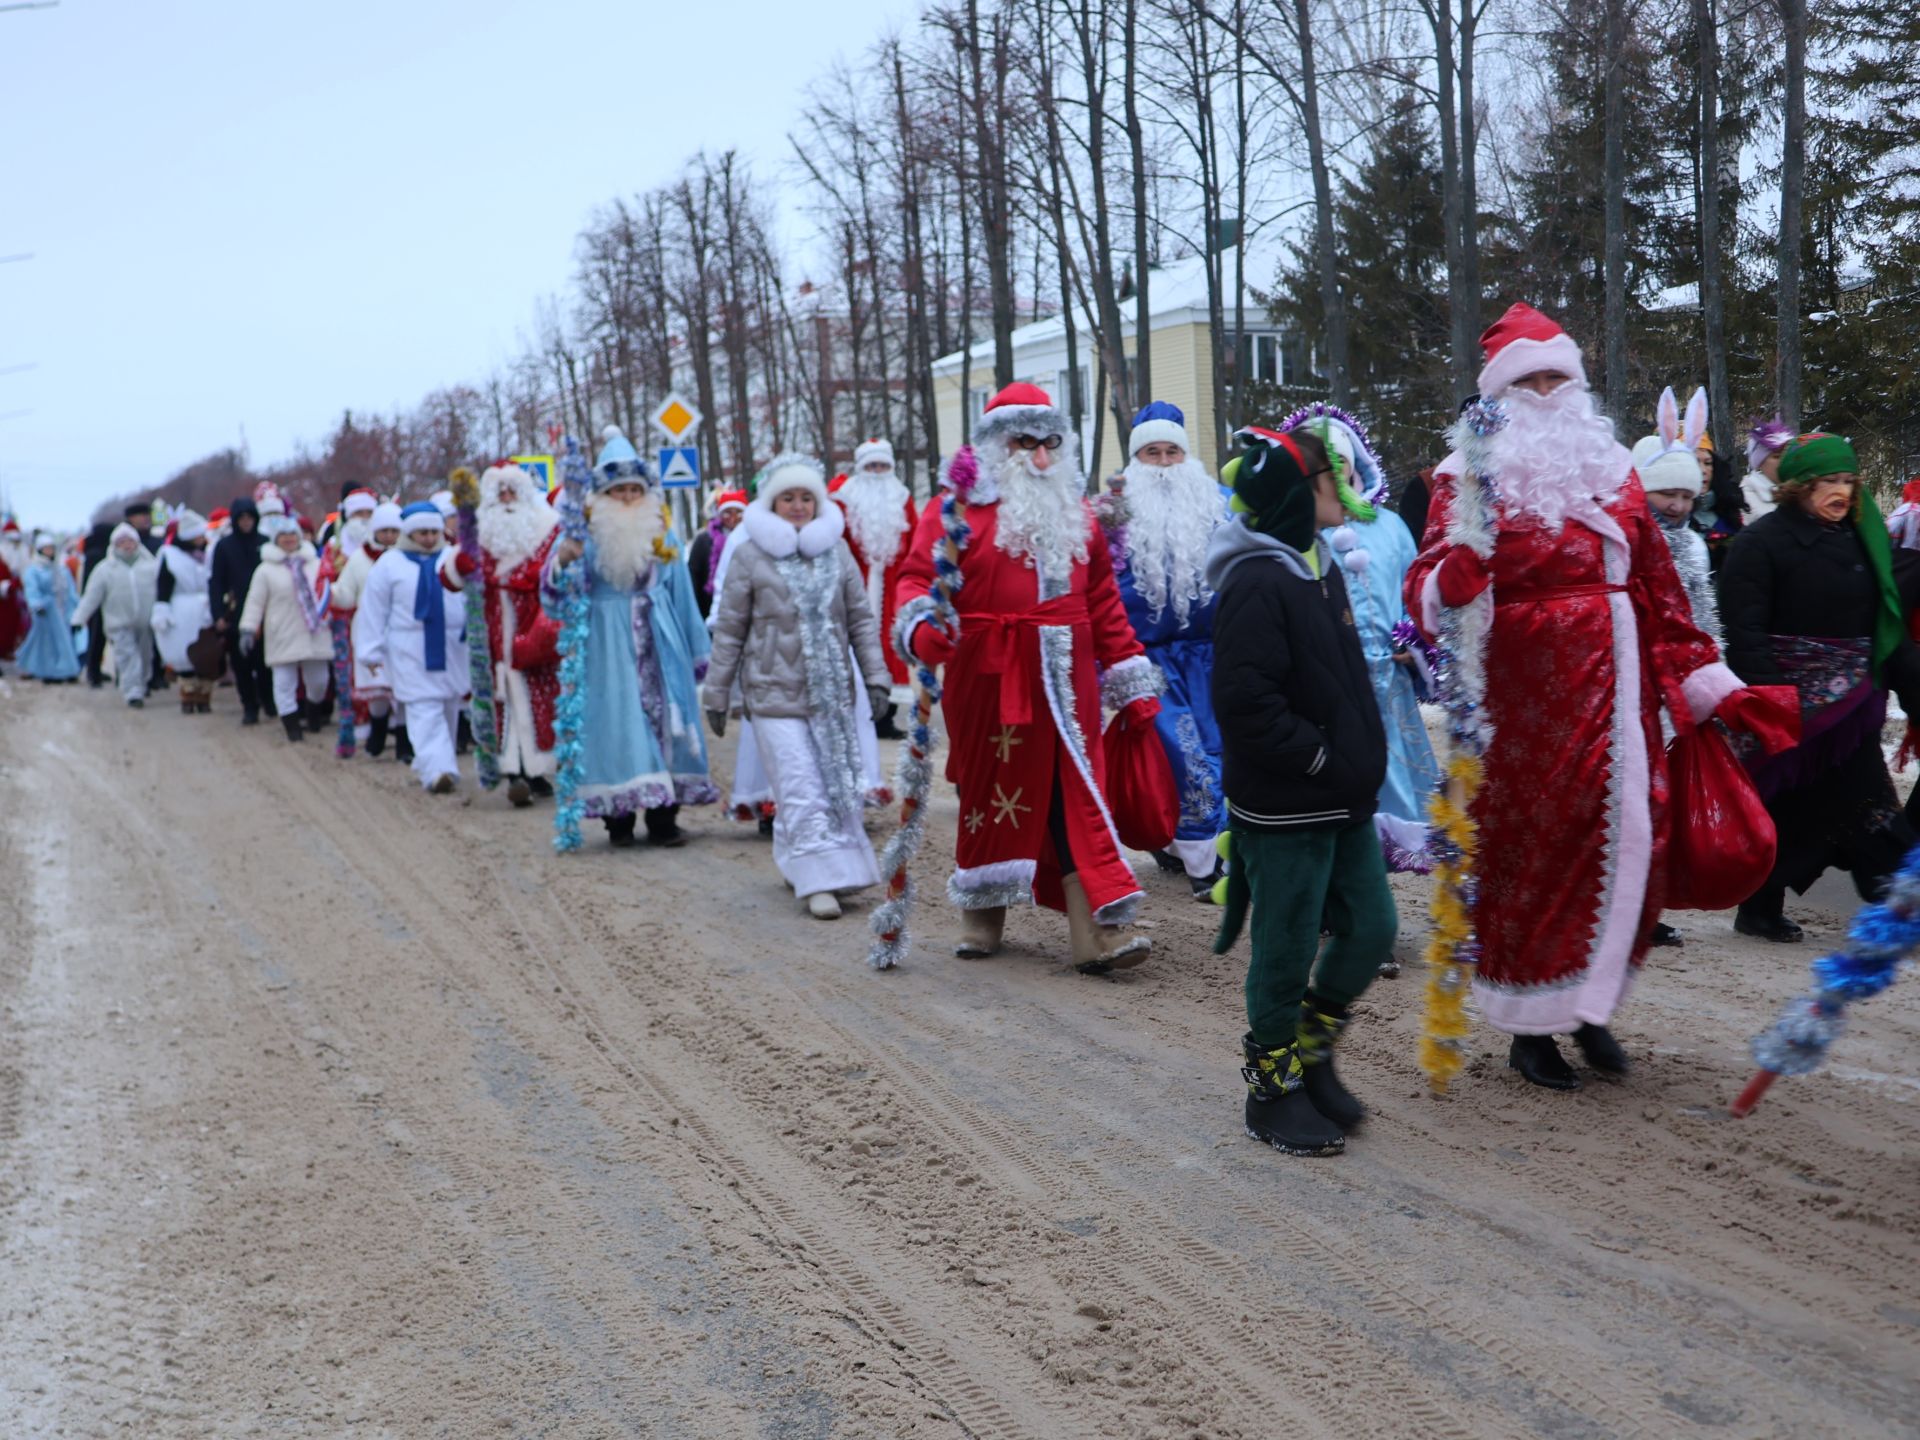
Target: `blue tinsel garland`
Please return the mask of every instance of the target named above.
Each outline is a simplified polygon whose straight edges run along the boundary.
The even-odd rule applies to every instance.
[[[484,560],[478,536],[477,509],[473,503],[458,504],[457,534],[460,549],[480,565],[467,580],[464,591],[469,668],[470,708],[478,784],[487,792],[497,788],[500,779],[490,639],[485,615],[484,596],[485,577]]]
[[[556,765],[555,849],[563,853],[580,849],[584,807],[579,791],[584,752],[583,729],[587,688],[586,659],[589,602],[586,588],[585,561],[555,569],[555,583],[563,595],[558,646],[561,657],[558,675],[559,692],[555,705]],[[562,463],[563,486],[559,507],[561,539],[585,543],[587,536],[585,504],[592,475],[575,439],[567,436]]]
[[[1823,1065],[1830,1046],[1843,1030],[1845,1010],[1850,1003],[1876,995],[1890,986],[1901,963],[1920,950],[1920,845],[1908,853],[1882,901],[1859,910],[1849,929],[1850,946],[1813,961],[1813,991],[1792,1003],[1772,1027],[1754,1039],[1751,1050],[1756,1062],[1766,1072],[1791,1075],[1807,1074]]]
[[[339,719],[336,740],[336,755],[343,759],[352,758],[356,748],[354,705],[352,701],[352,674],[349,621],[342,616],[333,616],[330,621],[333,656],[332,660],[335,697]]]

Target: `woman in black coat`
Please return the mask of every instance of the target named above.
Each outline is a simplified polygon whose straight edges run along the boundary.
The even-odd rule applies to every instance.
[[[271,699],[271,672],[265,661],[264,647],[256,646],[249,652],[240,649],[240,616],[264,541],[259,531],[259,510],[252,498],[239,497],[230,504],[229,533],[217,542],[212,556],[209,583],[211,612],[215,626],[226,635],[229,663],[243,708],[242,725],[258,724],[261,707]]]
[[[1862,898],[1875,899],[1916,838],[1896,798],[1879,743],[1889,690],[1913,713],[1920,702],[1920,653],[1906,633],[1884,522],[1859,480],[1851,447],[1837,436],[1803,436],[1783,455],[1774,511],[1744,527],[1729,545],[1719,584],[1728,665],[1749,685],[1795,685],[1801,699],[1802,739],[1783,754],[1752,762],[1755,782],[1777,826],[1777,862],[1767,884],[1738,909],[1738,931],[1780,942],[1798,941],[1802,932],[1783,912],[1786,888],[1803,893],[1831,866],[1849,871]]]

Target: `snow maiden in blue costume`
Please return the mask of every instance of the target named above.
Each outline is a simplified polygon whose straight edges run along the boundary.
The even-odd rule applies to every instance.
[[[618,428],[610,428],[594,469],[586,545],[564,539],[554,546],[542,576],[542,606],[557,619],[564,619],[564,568],[584,563],[589,606],[579,795],[586,817],[602,819],[614,846],[635,844],[636,821],[643,814],[651,843],[676,846],[685,840],[676,822],[680,804],[713,804],[719,797],[708,773],[696,679],[704,674],[710,647],[688,572],[645,464]]]
[[[1213,842],[1226,825],[1220,770],[1220,739],[1214,716],[1210,688],[1215,600],[1203,576],[1212,531],[1227,518],[1227,494],[1191,455],[1182,412],[1166,402],[1151,402],[1134,416],[1123,494],[1103,497],[1098,507],[1128,619],[1147,656],[1166,680],[1155,725],[1168,755],[1180,800],[1178,826],[1168,851],[1154,854],[1163,869],[1185,872],[1196,899],[1210,903],[1219,863]]]
[[[1427,803],[1439,784],[1440,772],[1419,707],[1414,676],[1420,661],[1395,640],[1395,631],[1406,618],[1402,596],[1404,576],[1416,557],[1419,542],[1396,513],[1383,507],[1387,477],[1358,420],[1333,405],[1316,403],[1288,416],[1281,430],[1304,429],[1321,440],[1334,466],[1347,522],[1322,533],[1347,572],[1347,588],[1386,733],[1389,762],[1375,817],[1390,869],[1426,873]]]

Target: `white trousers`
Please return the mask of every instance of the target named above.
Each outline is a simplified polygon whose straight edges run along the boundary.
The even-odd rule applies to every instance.
[[[760,759],[770,782],[776,807],[773,836],[774,857],[781,874],[801,900],[815,893],[858,890],[878,883],[877,863],[857,808],[850,814],[841,814],[832,807],[822,777],[817,752],[805,719],[759,716],[752,731]]]
[[[305,682],[307,704],[322,703],[326,696],[330,665],[325,660],[306,660],[271,667],[276,714],[283,717],[296,714],[299,708],[299,685],[303,678]]]
[[[458,717],[462,706],[461,697],[431,697],[405,702],[405,719],[409,739],[414,751],[412,769],[425,789],[442,775],[460,776],[455,746]]]
[[[151,628],[144,625],[110,629],[107,633],[112,649],[114,671],[118,688],[125,699],[144,699],[149,688],[153,639]]]

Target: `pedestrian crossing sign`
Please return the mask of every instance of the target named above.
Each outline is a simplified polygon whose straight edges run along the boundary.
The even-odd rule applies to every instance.
[[[700,482],[700,471],[698,453],[695,447],[662,447],[658,453],[659,471],[663,488],[696,488]]]

